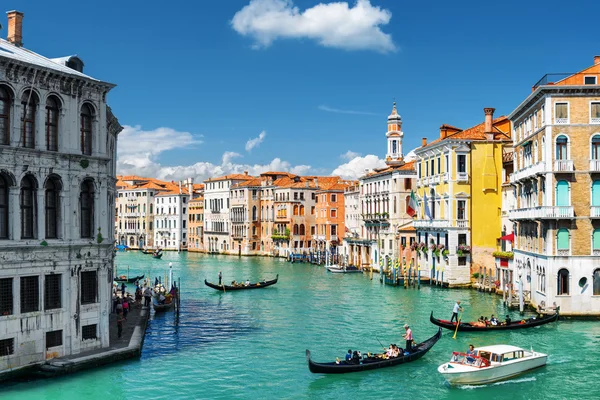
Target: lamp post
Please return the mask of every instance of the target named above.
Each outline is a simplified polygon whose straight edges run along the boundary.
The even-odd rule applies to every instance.
[[[172,284],[172,262],[169,262],[169,284],[173,285]]]
[[[523,268],[521,263],[519,263],[518,267],[519,287],[519,310],[521,314],[523,314],[524,308],[523,286],[522,277],[523,272]]]

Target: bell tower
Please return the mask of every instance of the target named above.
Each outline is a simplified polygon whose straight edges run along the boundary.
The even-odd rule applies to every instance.
[[[394,102],[391,114],[388,117],[386,138],[387,136],[387,145],[386,164],[391,166],[396,165],[403,165],[402,140],[404,135],[401,129],[402,125],[402,117],[397,113],[396,102]]]

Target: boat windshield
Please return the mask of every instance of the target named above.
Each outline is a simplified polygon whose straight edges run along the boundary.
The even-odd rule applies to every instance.
[[[489,359],[484,358],[477,355],[458,352],[453,352],[450,363],[467,365],[479,368],[486,367],[490,365]]]

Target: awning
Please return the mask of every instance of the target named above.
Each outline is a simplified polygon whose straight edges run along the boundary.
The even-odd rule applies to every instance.
[[[508,235],[503,236],[497,239],[500,240],[514,242],[514,232]]]

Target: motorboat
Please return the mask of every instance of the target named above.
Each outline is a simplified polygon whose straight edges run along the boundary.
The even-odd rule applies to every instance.
[[[336,273],[362,273],[362,270],[361,270],[356,267],[352,266],[347,266],[331,265],[326,268],[329,272]]]
[[[450,362],[438,366],[438,372],[442,374],[448,383],[452,385],[477,385],[495,382],[511,378],[545,365],[547,361],[547,354],[525,350],[515,346],[503,344],[476,348],[472,354],[453,352]]]

